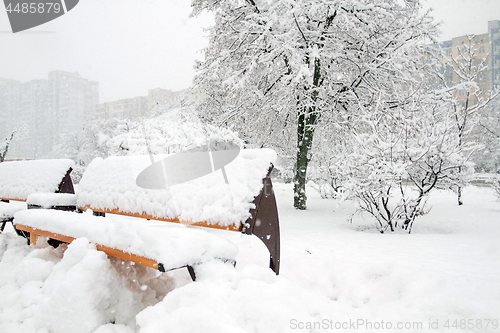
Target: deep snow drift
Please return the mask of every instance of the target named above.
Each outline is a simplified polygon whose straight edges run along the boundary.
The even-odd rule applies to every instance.
[[[443,332],[499,332],[500,313],[500,205],[490,188],[467,187],[464,194],[465,206],[457,207],[454,193],[435,191],[429,200],[432,210],[428,215],[417,218],[411,235],[400,232],[381,235],[373,228],[371,220],[357,217],[352,225],[345,222],[354,209],[353,203],[322,199],[309,187],[308,211],[296,211],[291,206],[293,193],[290,184],[279,184],[275,185],[280,217],[282,243],[281,276],[276,276],[267,267],[268,255],[264,246],[255,237],[228,232],[219,232],[238,245],[237,268],[215,262],[205,266],[193,284],[186,271],[160,274],[151,269],[108,258],[82,237],[67,247],[55,249],[41,243],[31,248],[9,228],[0,237],[0,332],[95,332],[99,333],[162,332],[257,332],[309,331],[313,332],[344,331]]]

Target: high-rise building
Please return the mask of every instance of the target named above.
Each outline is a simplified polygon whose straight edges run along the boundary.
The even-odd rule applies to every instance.
[[[61,71],[51,71],[47,80],[34,80],[24,83],[14,80],[0,79],[0,135],[4,136],[17,129],[22,129],[22,140],[16,140],[9,150],[11,156],[18,158],[40,158],[50,152],[53,144],[61,133],[65,133],[79,131],[85,120],[95,116],[96,108],[98,101],[98,83],[83,78],[77,73],[72,73]]]
[[[22,130],[23,139],[16,142],[14,146],[19,152],[23,152],[20,157],[36,158],[49,152],[54,139],[53,134],[57,128],[50,116],[51,108],[51,94],[49,82],[46,80],[33,80],[26,83],[22,83],[20,93],[16,121],[17,124],[22,124],[24,128]]]
[[[497,91],[500,87],[500,20],[488,21],[488,28],[490,55],[489,67],[491,71],[490,76],[491,80],[490,89],[493,91]]]
[[[57,127],[62,131],[75,131],[80,129],[85,120],[93,118],[96,112],[96,107],[98,103],[99,89],[98,82],[88,80],[83,78],[77,73],[72,73],[61,71],[53,71],[49,73],[49,82],[52,95],[52,114],[57,122]]]
[[[14,126],[17,116],[17,111],[19,108],[19,103],[21,84],[19,81],[4,79],[0,78],[0,136],[4,137],[4,136],[8,135],[7,131]]]

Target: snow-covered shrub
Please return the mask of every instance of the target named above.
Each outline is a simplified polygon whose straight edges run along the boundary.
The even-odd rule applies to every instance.
[[[336,188],[338,189],[333,188],[330,184],[325,182],[319,183],[317,183],[313,181],[310,181],[306,184],[310,187],[314,189],[320,194],[321,198],[326,199],[334,199],[341,198],[343,193],[343,189],[341,188]]]
[[[341,195],[343,190],[342,185],[342,174],[336,171],[335,168],[327,166],[321,166],[316,168],[311,166],[308,178],[310,180],[308,184],[317,190],[320,194],[323,199],[337,198]]]
[[[496,96],[486,107],[481,110],[479,120],[475,128],[474,137],[484,145],[484,149],[480,150],[472,157],[478,171],[484,173],[496,173],[500,164],[500,96]]]
[[[428,194],[435,188],[447,188],[464,185],[468,175],[474,170],[464,153],[465,144],[461,143],[452,115],[452,109],[447,101],[441,100],[439,94],[423,94],[413,93],[411,99],[405,104],[395,107],[378,105],[370,112],[370,116],[358,120],[361,124],[353,134],[355,139],[353,149],[348,159],[350,166],[346,168],[348,181],[346,187],[351,195],[357,199],[360,206],[359,210],[368,213],[376,219],[379,231],[394,230],[398,225],[410,232],[415,218],[425,213],[425,205]]]
[[[76,132],[68,132],[60,134],[47,157],[52,158],[68,158],[73,159],[76,163],[71,174],[71,178],[76,185],[79,182],[88,164],[96,157],[104,157],[108,156],[108,151],[106,146],[106,142],[111,136],[116,127],[120,125],[123,121],[115,119],[110,119],[105,121],[94,119],[83,124],[81,130]]]
[[[500,201],[500,177],[498,174],[495,179],[492,183],[492,186],[495,191],[496,194]]]
[[[219,142],[233,142],[240,146],[244,145],[236,133],[228,129],[222,129],[213,125],[202,123],[191,108],[182,108],[173,110],[159,116],[149,119],[145,119],[139,122],[126,122],[116,127],[113,137],[108,140],[106,144],[108,148],[109,155],[142,155],[150,153],[154,154],[175,153],[216,141]]]
[[[352,148],[349,139],[350,133],[339,126],[332,127],[330,126],[321,126],[316,129],[317,137],[313,146],[311,164],[308,179],[312,180],[317,185],[317,189],[322,198],[339,198],[343,197],[344,189],[344,182],[347,180],[345,170],[347,166],[346,155]]]

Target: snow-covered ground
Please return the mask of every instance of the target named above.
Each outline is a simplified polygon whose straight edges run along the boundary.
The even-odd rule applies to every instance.
[[[296,211],[291,206],[293,193],[291,185],[276,183],[275,188],[279,207],[281,230],[281,274],[276,277],[268,267],[266,248],[255,237],[226,232],[239,248],[237,268],[213,262],[202,269],[196,282],[190,282],[187,271],[160,274],[153,270],[117,260],[110,260],[84,239],[79,239],[69,246],[56,249],[40,244],[31,248],[9,228],[0,237],[0,332],[94,332],[98,333],[217,332],[327,332],[342,331],[363,332],[380,331],[403,332],[500,332],[500,205],[491,189],[484,187],[467,187],[464,194],[465,206],[457,206],[455,197],[450,191],[434,192],[428,202],[432,209],[428,215],[417,218],[411,235],[401,232],[378,234],[368,218],[356,217],[353,224],[345,222],[355,208],[354,203],[323,199],[309,188],[308,211]]]

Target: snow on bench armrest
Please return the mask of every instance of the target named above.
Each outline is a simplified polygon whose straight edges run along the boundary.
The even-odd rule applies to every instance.
[[[136,185],[136,179],[140,172],[151,165],[150,156],[136,156],[110,157],[106,159],[95,159],[88,167],[79,185],[77,196],[77,206],[82,207],[87,207],[106,210],[119,210],[126,213],[145,214],[159,218],[172,219],[189,222],[205,222],[209,224],[217,224],[221,226],[234,226],[239,227],[250,215],[249,210],[254,207],[253,200],[259,193],[263,186],[262,179],[266,176],[271,164],[276,161],[276,153],[269,149],[257,149],[253,150],[241,150],[237,158],[225,166],[229,185],[225,183],[222,171],[218,170],[205,176],[172,186],[165,190],[155,189],[145,189]],[[158,155],[153,158],[158,161],[172,155]]]
[[[32,193],[47,192],[56,192],[61,182],[65,176],[69,168],[73,167],[75,163],[71,160],[67,159],[52,159],[50,160],[14,161],[0,163],[0,197],[5,198],[26,200],[28,195]]]
[[[148,221],[119,216],[103,217],[95,217],[88,213],[80,214],[70,212],[51,210],[26,210],[15,213],[15,223],[42,230],[75,238],[86,237],[90,242],[148,258],[163,264],[166,270],[177,268],[187,265],[193,265],[215,259],[235,260],[238,250],[236,246],[228,240],[198,228],[167,224],[156,221]]]
[[[40,206],[44,208],[50,208],[53,206],[76,206],[76,195],[67,193],[33,193],[28,196],[26,203],[29,205],[36,205]]]

